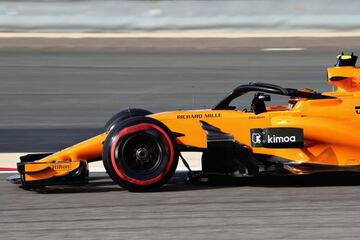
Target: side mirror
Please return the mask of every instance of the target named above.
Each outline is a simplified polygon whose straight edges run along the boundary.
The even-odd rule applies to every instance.
[[[271,101],[271,96],[267,94],[261,93],[256,93],[253,98],[251,108],[253,112],[254,110],[255,115],[265,112],[266,112],[266,107],[264,102],[267,101]]]
[[[256,93],[254,98],[257,98],[258,100],[265,101],[271,101],[271,96],[267,94],[261,93]]]

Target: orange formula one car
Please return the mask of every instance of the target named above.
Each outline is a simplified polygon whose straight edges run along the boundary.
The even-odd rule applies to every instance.
[[[300,90],[261,83],[252,83],[239,86],[211,109],[186,111],[182,110],[154,114],[148,111],[139,109],[128,109],[118,113],[109,120],[102,134],[58,152],[50,154],[31,154],[21,157],[21,161],[17,166],[19,174],[19,180],[24,188],[34,188],[45,185],[75,183],[88,177],[88,163],[102,160],[108,174],[119,185],[132,191],[147,191],[161,186],[171,178],[176,169],[179,157],[186,163],[180,153],[184,151],[202,151],[202,174],[221,174],[235,177],[252,176],[263,174],[307,174],[339,171],[356,172],[360,171],[360,68],[355,67],[357,56],[341,54],[335,66],[328,69],[328,83],[334,85],[334,91],[319,93],[308,89]],[[255,92],[249,110],[237,108],[231,105],[232,101],[249,92]],[[266,106],[265,102],[270,101],[270,95],[280,95],[288,98],[289,104],[281,106]]]

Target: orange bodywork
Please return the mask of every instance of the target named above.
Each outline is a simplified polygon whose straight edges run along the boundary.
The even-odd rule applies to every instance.
[[[250,147],[251,149],[251,143],[250,130],[254,128],[295,127],[304,129],[305,147],[301,148],[282,149],[280,148],[252,148],[253,153],[258,153],[277,156],[294,161],[322,164],[339,165],[360,165],[360,131],[358,127],[360,124],[360,115],[356,114],[353,105],[360,101],[360,94],[354,99],[354,95],[350,96],[338,96],[338,99],[315,100],[301,100],[292,110],[278,111],[270,111],[257,115],[251,112],[247,113],[234,110],[214,111],[210,110],[192,111],[178,111],[153,115],[152,117],[157,119],[166,124],[172,131],[184,134],[185,136],[177,138],[181,144],[203,148],[207,148],[207,142],[206,135],[198,120],[190,119],[185,119],[179,120],[177,116],[186,115],[195,115],[202,116],[200,119],[205,121],[213,126],[220,128],[222,132],[231,133],[237,141]],[[343,107],[343,111],[338,110]],[[214,115],[222,117],[213,117]]]
[[[360,69],[353,67],[334,67],[328,69],[328,82],[338,88],[332,92],[322,93],[336,98],[310,100],[302,97],[291,109],[287,106],[268,106],[267,111],[260,114],[235,110],[180,110],[147,115],[164,123],[172,132],[182,134],[176,137],[179,145],[199,150],[207,148],[207,139],[206,132],[202,127],[200,121],[204,121],[226,133],[233,135],[235,141],[247,146],[254,153],[277,156],[294,162],[340,166],[360,166],[360,110],[355,109],[360,103]],[[25,166],[25,181],[36,181],[64,175],[78,167],[80,162],[88,162],[101,160],[103,143],[109,133],[105,132],[90,139],[41,159]],[[302,128],[304,135],[304,148],[275,148],[251,147],[250,130],[256,128]],[[296,169],[289,169],[296,174],[302,174]],[[59,167],[62,163],[65,167]]]
[[[48,156],[30,164],[25,164],[25,174],[24,179],[28,182],[41,180],[64,176],[78,169],[80,165],[80,161],[86,164],[93,161],[101,160],[102,150],[102,144],[105,140],[107,133],[103,133],[80,143],[55,153]]]

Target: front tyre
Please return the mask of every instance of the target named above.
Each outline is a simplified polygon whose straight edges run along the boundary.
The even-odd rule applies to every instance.
[[[103,150],[103,162],[109,176],[119,185],[131,191],[147,191],[152,190],[161,186],[169,180],[175,172],[178,162],[178,153],[176,141],[170,130],[163,124],[155,119],[144,117],[134,117],[117,124],[113,128],[109,133],[104,143]]]
[[[104,127],[104,131],[110,131],[117,123],[125,120],[132,117],[140,116],[144,116],[152,114],[151,112],[143,109],[131,108],[129,108],[121,111],[112,116],[107,122]]]

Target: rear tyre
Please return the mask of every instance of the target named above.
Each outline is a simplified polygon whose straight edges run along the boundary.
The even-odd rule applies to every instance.
[[[116,123],[120,122],[132,117],[140,116],[144,116],[152,114],[152,112],[142,109],[133,108],[129,108],[119,112],[110,118],[105,125],[104,128],[105,131],[109,131],[113,128]]]
[[[175,172],[178,162],[178,153],[176,141],[170,130],[163,124],[155,119],[144,117],[132,117],[127,120],[117,123],[109,133],[104,143],[103,150],[103,162],[107,172],[114,182],[131,191],[148,191],[153,190],[161,186],[169,180]]]

